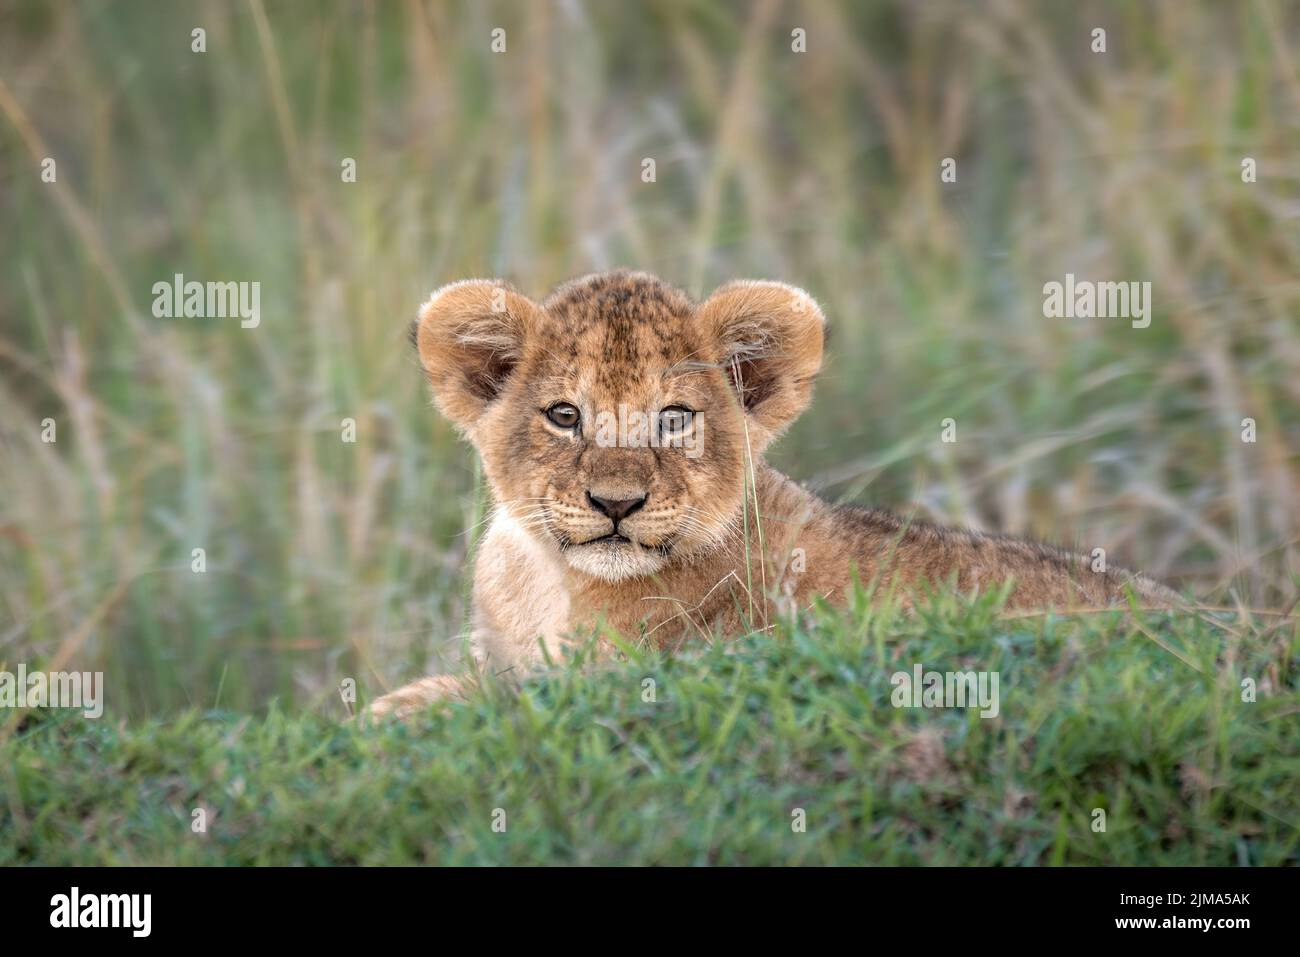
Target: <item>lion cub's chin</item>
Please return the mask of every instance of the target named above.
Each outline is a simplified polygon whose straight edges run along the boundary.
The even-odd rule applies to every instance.
[[[662,552],[629,544],[600,542],[572,547],[565,550],[564,555],[570,566],[581,573],[609,582],[616,582],[632,578],[654,575],[664,568],[668,560]]]

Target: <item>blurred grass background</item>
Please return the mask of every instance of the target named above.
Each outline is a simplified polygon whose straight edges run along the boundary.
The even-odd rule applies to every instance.
[[[1285,609],[1297,599],[1300,511],[1300,4],[1274,2],[702,3],[0,3],[0,664],[104,670],[114,714],[152,715],[184,707],[322,706],[349,675],[372,694],[425,670],[455,665],[471,533],[480,508],[473,454],[432,409],[404,332],[417,304],[439,283],[471,276],[504,276],[535,297],[574,274],[621,265],[651,270],[700,297],[731,277],[777,278],[808,288],[833,322],[829,360],[813,407],[771,454],[776,465],[838,499],[913,508],[926,517],[1096,548],[1215,604]],[[1154,321],[1043,319],[1042,285],[1065,276],[1153,283]],[[260,281],[262,325],[242,330],[237,319],[154,319],[151,286],[178,273],[199,281]],[[940,183],[942,158],[957,159],[957,183]],[[943,418],[957,420],[958,442],[939,443]],[[1090,52],[1092,28],[1107,29],[1107,53]],[[43,157],[57,159],[57,183],[40,181]],[[1258,161],[1258,182],[1241,182],[1244,156]],[[207,53],[190,52],[193,28],[207,30]],[[492,28],[506,29],[507,52],[491,53]],[[207,574],[190,571],[194,547],[206,549]],[[339,440],[344,417],[358,423],[356,444]],[[1245,416],[1257,420],[1258,442],[1240,441]],[[791,52],[792,29],[807,30],[807,53]],[[43,418],[57,420],[57,443],[41,442]],[[343,158],[357,160],[357,182],[341,181]],[[657,182],[641,181],[643,158],[656,159]]]

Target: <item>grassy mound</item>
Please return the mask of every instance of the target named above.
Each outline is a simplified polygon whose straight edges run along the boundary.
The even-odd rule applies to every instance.
[[[939,607],[905,618],[860,607],[671,657],[633,652],[615,666],[582,674],[570,668],[520,688],[486,687],[473,702],[407,725],[362,728],[321,715],[199,713],[115,727],[61,711],[9,715],[0,734],[0,864],[661,863],[684,864],[1296,864],[1300,844],[1297,625],[1247,626],[1188,615],[999,618],[993,600]],[[895,708],[892,674],[925,670],[998,673],[998,716],[982,719],[975,708]],[[1252,678],[1258,699],[1243,702],[1243,680]],[[203,809],[207,831],[195,831],[195,809]]]

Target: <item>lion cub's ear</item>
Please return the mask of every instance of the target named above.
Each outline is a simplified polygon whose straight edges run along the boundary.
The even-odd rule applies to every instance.
[[[428,376],[439,408],[456,425],[467,430],[499,393],[522,356],[524,338],[539,314],[539,307],[503,283],[485,280],[467,280],[446,285],[434,292],[420,310],[412,335],[422,364]]]
[[[757,440],[764,446],[801,413],[810,399],[813,382],[821,366],[825,331],[825,317],[816,302],[805,291],[779,282],[739,281],[724,285],[698,307],[698,318],[720,344],[720,361],[751,420],[762,431]]]

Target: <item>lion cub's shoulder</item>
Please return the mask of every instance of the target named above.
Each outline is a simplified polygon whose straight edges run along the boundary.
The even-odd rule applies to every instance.
[[[545,642],[549,650],[556,651],[569,626],[569,598],[560,561],[532,536],[515,517],[499,509],[479,545],[474,568],[474,629],[480,657],[485,655],[495,663],[505,666],[530,663],[540,657],[540,642]]]

